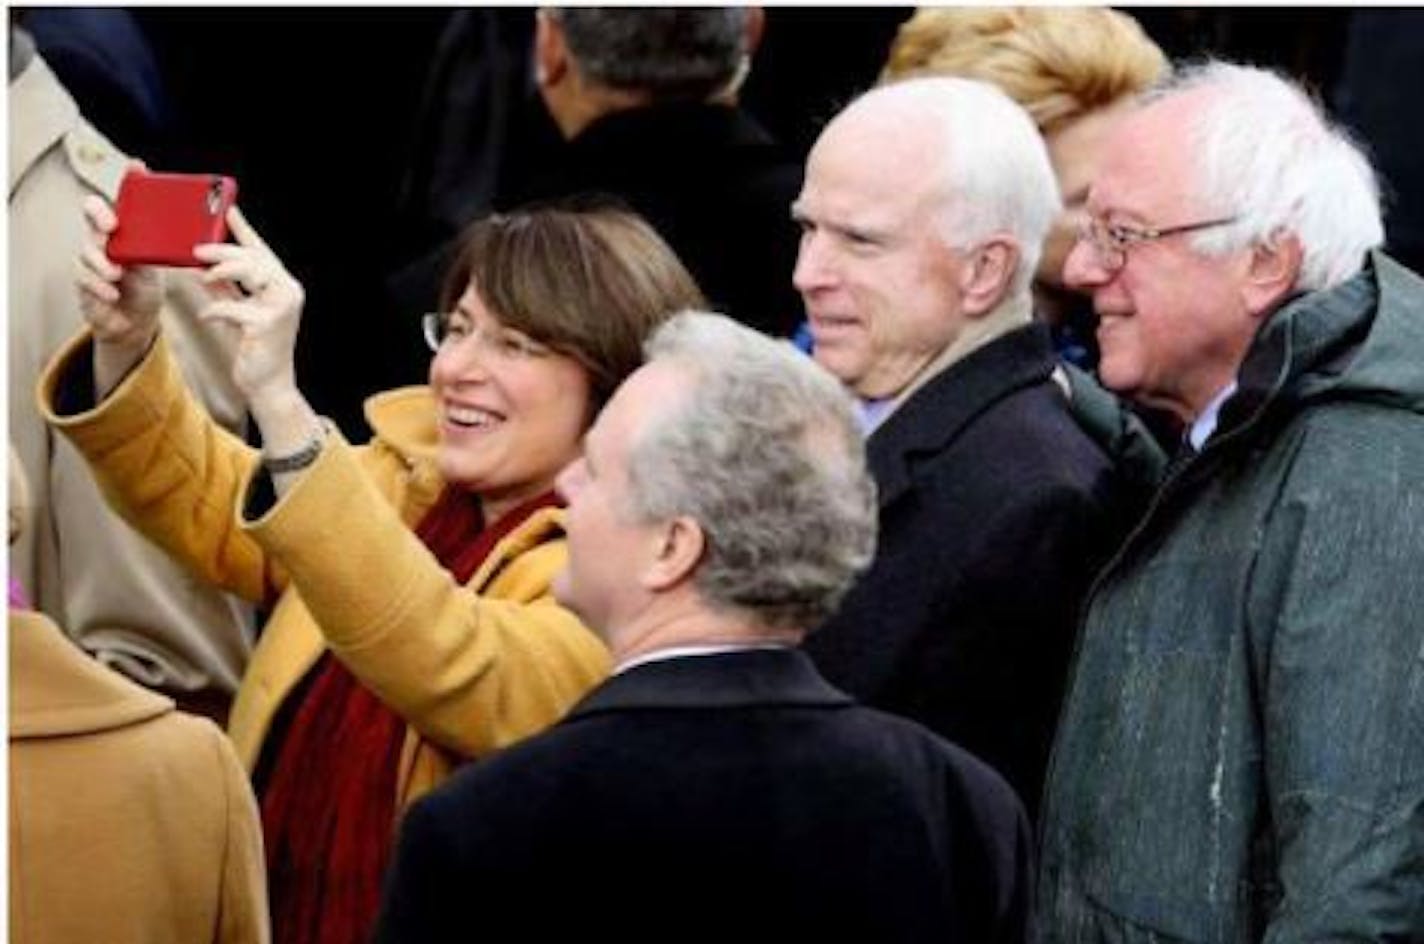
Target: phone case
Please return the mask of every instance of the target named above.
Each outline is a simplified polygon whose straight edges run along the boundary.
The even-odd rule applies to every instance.
[[[107,254],[114,262],[122,264],[154,264],[195,267],[203,264],[193,257],[193,248],[198,244],[225,241],[227,233],[225,215],[237,196],[237,183],[230,177],[208,174],[175,174],[155,173],[133,169],[122,180],[115,208],[119,224],[107,243]]]

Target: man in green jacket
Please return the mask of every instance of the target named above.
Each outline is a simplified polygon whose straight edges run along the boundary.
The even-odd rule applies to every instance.
[[[1375,251],[1382,241],[1378,189],[1367,160],[1295,86],[1265,71],[1210,62],[1172,79],[1120,125],[1088,199],[1090,219],[1066,264],[1066,279],[1094,295],[1104,384],[1139,401],[1175,411],[1189,428],[1182,452],[1146,516],[1099,578],[1090,596],[1045,792],[1041,885],[1042,936],[1049,941],[1243,941],[1414,940],[1424,937],[1424,282]]]

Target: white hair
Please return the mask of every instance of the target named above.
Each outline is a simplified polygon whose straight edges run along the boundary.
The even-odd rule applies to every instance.
[[[683,311],[660,326],[645,344],[649,361],[672,361],[694,381],[685,398],[642,432],[629,457],[630,516],[648,522],[686,514],[698,522],[706,535],[707,549],[693,580],[708,605],[746,613],[766,626],[811,629],[826,619],[873,557],[877,527],[875,492],[849,396],[840,383],[787,342],[772,340],[721,315]]]
[[[1147,94],[1145,103],[1187,93],[1203,92],[1203,105],[1193,116],[1188,134],[1196,175],[1196,188],[1207,213],[1237,217],[1235,224],[1198,234],[1192,243],[1199,252],[1223,253],[1270,241],[1283,231],[1296,235],[1304,253],[1295,288],[1309,292],[1330,288],[1359,272],[1369,250],[1382,244],[1384,236],[1378,182],[1364,151],[1343,128],[1331,124],[1321,109],[1293,82],[1269,70],[1218,61],[1208,61],[1186,68]]]
[[[956,77],[927,77],[907,79],[869,91],[857,101],[906,109],[917,121],[926,119],[937,123],[942,145],[931,159],[939,161],[941,198],[944,206],[944,238],[950,246],[964,250],[995,234],[1006,233],[1018,243],[1020,258],[1011,286],[1010,299],[1026,298],[1046,237],[1062,205],[1056,179],[1042,136],[1027,112],[996,86],[980,81]]]

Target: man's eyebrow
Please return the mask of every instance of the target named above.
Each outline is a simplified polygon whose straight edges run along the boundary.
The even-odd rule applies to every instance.
[[[819,228],[840,236],[873,242],[881,242],[889,238],[889,232],[883,229],[851,223],[843,223],[825,219],[816,219],[794,204],[791,209],[791,219],[798,223],[810,223]]]

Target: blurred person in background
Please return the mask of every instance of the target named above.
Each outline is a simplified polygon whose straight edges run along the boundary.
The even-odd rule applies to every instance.
[[[647,219],[683,260],[714,308],[769,334],[788,335],[802,319],[801,303],[788,281],[795,257],[797,234],[786,213],[800,183],[800,164],[737,103],[765,24],[763,11],[755,7],[550,7],[536,12],[532,59],[534,86],[559,139],[519,155],[515,167],[494,147],[480,150],[494,174],[460,187],[467,206],[489,199],[497,209],[583,193],[610,194]],[[449,243],[407,265],[389,280],[397,310],[417,310],[429,303],[450,248]],[[498,114],[458,118],[495,127],[515,105],[507,102]],[[471,175],[467,167],[445,170],[450,181]],[[489,64],[495,71],[515,66],[500,57]],[[499,86],[498,72],[484,78]]]
[[[74,259],[88,240],[81,207],[87,196],[113,201],[131,161],[87,121],[23,29],[10,26],[9,137],[8,410],[10,438],[32,480],[31,518],[11,550],[11,576],[34,604],[99,661],[174,699],[180,707],[224,720],[253,644],[251,608],[197,579],[142,538],[107,507],[80,456],[48,428],[34,403],[35,382],[44,364],[82,324],[73,289]],[[187,383],[213,418],[240,435],[245,425],[245,405],[226,368],[232,354],[229,341],[199,321],[197,311],[207,302],[198,281],[188,273],[168,272],[158,314]]]

